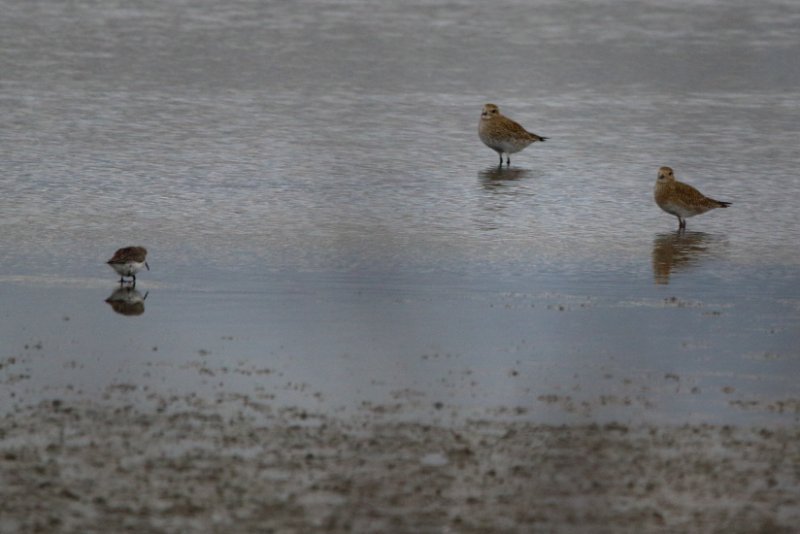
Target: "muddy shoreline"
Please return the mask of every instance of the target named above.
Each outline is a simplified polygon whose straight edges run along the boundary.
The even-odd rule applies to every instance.
[[[428,424],[398,421],[375,410],[340,417],[287,408],[248,413],[221,406],[144,408],[87,401],[50,401],[6,414],[0,422],[0,532],[377,532],[790,532],[800,521],[800,428],[750,428],[716,425],[669,426],[609,424],[545,425],[528,422],[481,420]]]

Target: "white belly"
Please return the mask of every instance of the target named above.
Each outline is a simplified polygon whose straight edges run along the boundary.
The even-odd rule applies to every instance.
[[[125,276],[129,277],[133,276],[140,270],[144,267],[144,262],[132,262],[109,264],[120,276]]]

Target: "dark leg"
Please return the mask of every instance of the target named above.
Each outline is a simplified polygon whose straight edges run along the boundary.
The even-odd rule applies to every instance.
[[[499,157],[500,159],[499,166],[502,167],[503,163],[502,152],[498,152]]]
[[[132,276],[132,280],[131,287],[135,287],[136,283],[136,279],[135,275],[130,275]]]
[[[679,229],[685,229],[686,227],[686,220],[680,217],[679,218]]]
[[[510,167],[510,155],[507,155],[506,159],[507,167]]]
[[[124,283],[124,279],[121,275],[120,282],[119,281],[120,285],[121,287]]]

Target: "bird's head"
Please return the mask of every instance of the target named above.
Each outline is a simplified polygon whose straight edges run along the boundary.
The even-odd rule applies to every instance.
[[[658,181],[664,182],[669,181],[674,181],[675,179],[673,169],[669,167],[663,166],[658,170]]]
[[[498,106],[494,104],[489,103],[484,105],[481,115],[481,120],[487,120],[497,116],[500,114]]]

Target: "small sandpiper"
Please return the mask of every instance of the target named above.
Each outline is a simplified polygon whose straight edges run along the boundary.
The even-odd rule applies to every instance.
[[[503,155],[506,154],[506,164],[510,167],[510,154],[518,152],[535,142],[542,142],[549,138],[529,132],[519,124],[501,114],[497,105],[489,103],[484,105],[479,124],[479,136],[483,143],[497,152],[500,158],[500,168],[503,164]]]
[[[701,214],[716,208],[726,208],[732,203],[715,200],[707,197],[691,186],[676,180],[672,168],[664,166],[659,169],[654,194],[655,201],[662,210],[677,217],[679,221],[679,229],[686,229],[686,218]]]
[[[136,274],[143,266],[149,270],[149,266],[146,261],[147,250],[143,247],[139,246],[131,246],[118,249],[107,263],[112,268],[121,276],[120,281],[121,286],[124,282],[124,277],[132,277],[132,285],[136,284]]]

